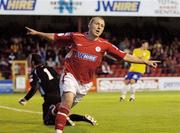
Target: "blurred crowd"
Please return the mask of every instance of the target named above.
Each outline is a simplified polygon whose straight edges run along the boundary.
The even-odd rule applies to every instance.
[[[179,76],[180,74],[179,67],[180,69],[180,38],[177,36],[171,36],[164,31],[159,29],[159,33],[151,28],[144,28],[144,27],[140,30],[134,29],[128,26],[118,27],[122,30],[119,30],[115,27],[106,27],[110,29],[108,32],[105,31],[103,35],[107,40],[116,45],[119,49],[124,51],[128,53],[132,53],[133,49],[139,47],[139,43],[141,39],[145,39],[149,41],[150,46],[149,49],[151,52],[151,59],[161,60],[161,62],[156,70],[148,67],[145,76],[166,76],[170,73],[170,76]],[[61,44],[55,44],[46,40],[36,37],[26,36],[24,27],[19,27],[19,31],[16,26],[17,32],[13,30],[13,33],[10,31],[0,35],[0,79],[11,79],[11,64],[13,60],[25,60],[30,53],[39,53],[43,58],[47,65],[53,67],[59,72],[61,71],[66,53],[68,52],[68,47],[62,47]],[[121,61],[119,62],[115,61],[111,58],[105,57],[100,68],[99,68],[97,72],[97,76],[113,77],[118,76],[124,76],[128,69],[130,64],[126,62]]]

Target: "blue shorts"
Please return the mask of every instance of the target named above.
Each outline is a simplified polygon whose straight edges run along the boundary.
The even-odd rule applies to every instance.
[[[129,80],[134,79],[137,83],[137,79],[138,81],[142,76],[142,74],[138,72],[127,72],[129,73],[125,76],[125,80]]]

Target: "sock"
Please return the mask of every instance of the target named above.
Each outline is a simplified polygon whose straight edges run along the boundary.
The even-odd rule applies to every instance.
[[[129,90],[130,86],[125,84],[123,88],[122,90],[121,88],[121,94],[122,94],[121,96],[124,100],[126,97],[127,91]]]
[[[73,114],[72,114],[68,117],[73,121],[85,121],[85,119],[83,115]]]
[[[78,121],[86,121],[85,116],[76,114],[72,114],[70,115],[69,116],[69,120],[67,120],[66,125],[72,125],[73,127],[73,124],[69,122],[73,121],[71,122]]]
[[[67,119],[66,119],[70,111],[69,108],[68,108],[65,106],[56,107],[58,108],[58,110],[55,121],[55,127],[56,133],[62,133],[59,131],[63,131],[63,130],[66,124]]]
[[[84,121],[90,123],[90,122],[84,115],[72,114],[68,117],[73,121]]]
[[[136,83],[132,84],[131,83],[130,94],[130,98],[136,99],[135,98],[135,92],[138,87],[138,84]]]

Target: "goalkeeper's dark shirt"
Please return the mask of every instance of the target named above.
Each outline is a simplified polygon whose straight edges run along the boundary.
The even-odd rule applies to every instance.
[[[36,92],[39,88],[39,91],[44,98],[44,101],[47,102],[54,99],[60,98],[59,80],[59,76],[58,74],[53,68],[45,66],[46,65],[41,65],[32,70],[32,71],[30,75],[30,82],[31,88],[30,90],[24,98],[27,100],[29,100]]]

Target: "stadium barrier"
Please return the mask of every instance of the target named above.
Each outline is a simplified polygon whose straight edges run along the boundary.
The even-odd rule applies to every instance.
[[[138,83],[138,87],[137,91],[180,91],[180,77],[144,77],[139,80]],[[125,87],[123,82],[124,78],[97,78],[96,86],[97,90],[97,92],[118,92]]]
[[[13,91],[13,85],[12,80],[0,80],[0,93],[12,93]]]

